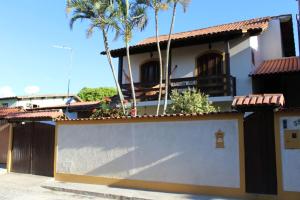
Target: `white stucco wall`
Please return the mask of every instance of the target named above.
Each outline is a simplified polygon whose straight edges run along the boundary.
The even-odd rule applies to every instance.
[[[48,97],[46,98],[38,98],[28,99],[30,98],[22,99],[13,99],[15,98],[9,99],[4,99],[0,100],[0,107],[1,107],[3,103],[8,103],[8,107],[18,107],[29,108],[28,106],[29,104],[33,105],[37,105],[40,107],[55,106],[59,105],[63,105],[70,99],[66,97]],[[78,102],[76,100],[72,99],[72,100],[70,103]]]
[[[280,120],[280,138],[281,150],[282,164],[283,186],[284,191],[293,192],[300,192],[300,149],[285,149],[284,142],[284,135],[283,120],[287,120],[287,129],[292,130],[300,130],[300,115],[296,117],[281,117]],[[294,123],[297,122],[298,120],[298,123]]]
[[[160,122],[126,123],[122,124],[102,124],[58,125],[58,140],[57,173],[61,173],[104,177],[113,178],[186,184],[235,188],[240,188],[239,136],[238,129],[238,120],[198,120],[196,121]],[[215,146],[215,134],[219,129],[225,132],[225,149],[218,149]]]
[[[282,47],[281,30],[280,25],[280,21],[279,19],[275,19],[269,22],[269,28],[259,36],[259,42],[261,50],[261,56],[263,60],[267,60],[281,58],[283,55]]]
[[[259,67],[262,63],[262,62],[266,60],[282,58],[283,54],[282,45],[281,30],[280,23],[280,19],[273,19],[269,24],[269,28],[264,31],[261,35],[256,36],[252,36],[250,39],[250,45],[254,52],[255,58],[255,64],[254,68]]]
[[[237,41],[235,41],[231,44],[230,55],[231,75],[235,77],[236,77],[236,88],[237,96],[247,95],[252,93],[252,80],[250,76],[249,78],[249,75],[252,69],[252,57],[251,53],[250,40],[249,38],[245,38]]]
[[[69,98],[43,98],[39,99],[39,98],[37,99],[29,99],[19,100],[16,102],[16,106],[21,107],[27,108],[28,104],[37,105],[40,107],[54,106],[59,105],[63,105],[67,102]],[[74,99],[70,102],[72,103],[77,102]]]

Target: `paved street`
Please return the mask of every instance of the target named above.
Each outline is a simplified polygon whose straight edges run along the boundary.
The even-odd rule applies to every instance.
[[[208,196],[196,196],[185,194],[162,193],[160,192],[126,189],[106,187],[107,186],[72,183],[58,182],[53,180],[53,178],[22,174],[11,173],[9,174],[4,174],[0,175],[0,200],[70,200],[102,200],[115,199],[150,200],[238,200],[236,199]]]
[[[0,199],[3,200],[69,200],[67,199],[74,200],[104,200],[103,198],[99,198],[69,193],[61,192],[57,192],[45,189],[39,186],[52,179],[51,178],[36,176],[20,174],[5,174],[0,176]]]

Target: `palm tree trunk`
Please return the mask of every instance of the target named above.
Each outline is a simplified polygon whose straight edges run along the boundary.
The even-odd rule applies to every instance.
[[[167,114],[166,113],[168,102],[169,84],[169,62],[170,52],[171,38],[174,26],[175,19],[176,13],[177,2],[175,2],[173,8],[172,18],[171,23],[169,34],[167,48],[166,53],[166,57],[165,74],[165,96],[164,103],[163,114]]]
[[[137,105],[135,92],[133,76],[132,75],[132,71],[130,57],[130,52],[129,43],[131,36],[130,28],[128,26],[127,22],[129,15],[128,16],[129,8],[129,1],[127,0],[125,2],[126,7],[125,20],[124,19],[125,25],[125,37],[126,49],[127,59],[129,74],[130,78],[130,82],[132,94],[133,104],[133,114],[131,111],[131,115],[135,116],[133,117],[137,116]]]
[[[132,73],[132,71],[130,59],[130,55],[129,44],[128,40],[126,40],[126,49],[127,57],[128,67],[130,79],[131,88],[132,92],[133,104],[134,113],[133,114],[134,118],[137,114],[137,107],[136,98],[134,84]]]
[[[157,107],[156,115],[159,115],[160,110],[160,106],[162,93],[162,85],[163,73],[163,69],[162,58],[160,46],[159,36],[158,23],[158,10],[155,10],[155,19],[156,35],[156,39],[158,52],[160,67],[160,72],[159,87],[159,91]]]
[[[102,32],[103,36],[104,44],[107,57],[109,63],[113,76],[117,89],[117,90],[120,100],[124,116],[126,113],[124,103],[124,97],[122,91],[120,87],[120,85],[116,77],[116,75],[110,51],[108,43],[108,38],[107,33],[104,28],[102,28]]]

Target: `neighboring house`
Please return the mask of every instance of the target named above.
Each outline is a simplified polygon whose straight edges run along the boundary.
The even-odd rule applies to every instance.
[[[93,101],[89,102],[76,102],[68,104],[57,105],[42,107],[30,109],[33,110],[45,110],[58,109],[62,110],[65,115],[70,119],[85,118],[90,118],[93,113],[94,110],[99,108],[100,106],[100,101]]]
[[[52,95],[38,95],[22,96],[8,97],[0,98],[0,107],[23,107],[24,109],[28,109],[42,107],[57,105],[59,105],[69,103],[80,102],[82,101],[78,96],[74,95],[59,95],[56,94]]]
[[[275,69],[274,73],[279,73],[286,72],[287,67],[280,59],[295,56],[295,49],[293,29],[292,15],[282,15],[278,16],[258,18],[244,21],[226,24],[202,29],[173,34],[172,38],[171,53],[169,71],[171,90],[181,90],[189,88],[195,88],[209,95],[211,101],[223,110],[231,110],[231,104],[234,96],[239,96],[251,94],[256,92],[265,93],[271,92],[282,93],[286,96],[286,101],[290,102],[291,95],[296,90],[290,87],[288,91],[282,91],[283,86],[279,87],[280,82],[272,85],[272,81],[277,81],[281,78],[267,79],[268,85],[264,85],[265,80],[258,77],[261,68],[268,67],[269,60],[278,59],[280,60],[276,62],[283,64],[281,68]],[[158,91],[159,75],[159,64],[155,37],[145,39],[136,45],[130,47],[133,75],[140,114],[154,114]],[[127,98],[131,98],[131,93],[130,89],[128,67],[125,48],[117,49],[111,51],[112,56],[119,59],[119,79],[124,93]],[[165,57],[165,51],[168,36],[163,34],[160,38],[162,48],[163,60]],[[300,66],[297,70],[300,71]]]

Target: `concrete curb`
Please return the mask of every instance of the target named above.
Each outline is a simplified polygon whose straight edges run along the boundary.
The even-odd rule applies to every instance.
[[[132,197],[120,195],[106,193],[96,192],[85,191],[81,190],[77,190],[65,188],[49,186],[41,186],[42,188],[54,191],[60,192],[64,192],[89,196],[104,198],[110,199],[121,200],[150,200],[152,199],[148,199],[142,198]]]

